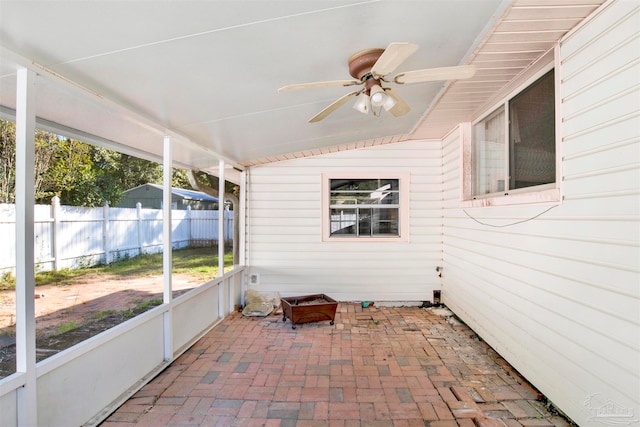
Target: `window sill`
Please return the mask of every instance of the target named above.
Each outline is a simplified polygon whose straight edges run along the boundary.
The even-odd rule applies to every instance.
[[[466,208],[469,207],[507,206],[561,202],[560,191],[558,188],[544,190],[524,192],[501,195],[503,194],[468,200],[463,200],[460,206]]]
[[[409,241],[407,238],[399,237],[351,237],[323,236],[323,242],[344,243],[378,243],[383,242],[388,243],[392,242],[397,243],[401,243]]]

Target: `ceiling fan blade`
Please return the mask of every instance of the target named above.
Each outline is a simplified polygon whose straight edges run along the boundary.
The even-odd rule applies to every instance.
[[[331,104],[314,116],[307,121],[310,123],[314,123],[320,121],[326,117],[338,108],[359,94],[362,91],[354,91],[343,96]]]
[[[471,65],[463,65],[465,66],[460,66],[436,68],[410,71],[400,73],[394,77],[394,82],[401,84],[417,83],[442,80],[454,80],[470,78],[474,75],[476,71],[475,66]]]
[[[393,98],[396,102],[394,106],[388,110],[394,117],[398,117],[404,115],[410,111],[410,107],[396,92],[389,88],[385,88],[385,93]]]
[[[293,90],[303,89],[320,87],[345,86],[359,85],[364,83],[358,80],[337,80],[335,81],[314,82],[310,83],[294,84],[285,86],[278,89],[278,92],[281,92]]]
[[[380,77],[383,77],[392,72],[419,48],[419,46],[415,44],[404,42],[396,42],[388,45],[371,69],[371,73]]]

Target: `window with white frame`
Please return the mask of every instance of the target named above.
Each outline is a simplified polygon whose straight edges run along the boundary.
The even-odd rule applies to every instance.
[[[554,73],[552,69],[520,92],[507,100],[498,108],[474,125],[472,130],[471,165],[471,197],[476,198],[532,187],[537,187],[556,183],[555,85]]]
[[[401,194],[400,190],[401,182],[400,178],[328,178],[327,206],[328,210],[328,238],[397,238],[401,236]]]

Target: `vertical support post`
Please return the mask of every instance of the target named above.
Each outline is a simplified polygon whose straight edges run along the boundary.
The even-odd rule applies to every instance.
[[[170,136],[165,135],[163,141],[163,282],[164,286],[163,291],[163,303],[169,305],[168,311],[164,313],[164,359],[170,362],[173,358],[173,345],[172,304],[172,146]]]
[[[35,298],[34,220],[35,146],[35,72],[25,69],[19,69],[17,73],[16,124],[16,234],[16,372],[25,375],[25,386],[17,390],[17,413],[19,426],[37,426],[37,379],[36,375]]]
[[[230,314],[234,312],[235,306],[234,292],[235,290],[235,275],[228,278],[228,302],[229,306],[227,314]]]
[[[504,185],[502,191],[507,191],[511,190],[515,188],[515,173],[511,173],[515,165],[515,155],[514,150],[511,149],[510,145],[510,138],[507,138],[504,145],[504,157],[508,162],[507,166],[504,171],[502,179],[504,180]],[[505,106],[505,118],[503,128],[503,135],[509,136],[510,118],[508,114],[506,114],[507,110]],[[488,162],[488,159],[484,159],[483,155],[483,161]]]
[[[225,164],[224,160],[219,160],[219,185],[218,194],[219,196],[218,201],[218,261],[219,275],[221,278],[224,274],[224,206],[225,184]],[[224,282],[220,282],[219,287],[219,296],[218,301],[219,309],[218,311],[220,319],[225,317],[224,302]]]
[[[186,216],[188,236],[188,241],[187,246],[191,247],[193,243],[192,240],[192,209],[190,205],[187,208]]]
[[[103,249],[105,256],[105,264],[109,264],[111,256],[110,256],[109,233],[109,206],[108,202],[105,202],[103,209]]]
[[[139,255],[142,255],[144,251],[143,244],[143,228],[141,207],[141,203],[137,201],[136,206],[136,210],[137,240],[137,244],[139,251]]]
[[[59,240],[60,232],[60,199],[57,195],[52,198],[51,206],[53,222],[52,225],[52,241],[53,251],[54,267],[54,271],[60,271],[60,260],[61,256],[60,251],[60,244]]]
[[[478,183],[473,182],[472,169],[473,171],[472,162],[472,142],[471,138],[472,134],[472,127],[470,122],[460,123],[459,130],[460,134],[460,157],[462,160],[462,166],[460,169],[460,182],[463,183],[460,195],[460,201],[465,200],[470,200],[475,190],[474,188]]]
[[[247,211],[246,206],[246,199],[248,179],[246,170],[241,172],[241,180],[239,200],[239,206],[235,208],[240,209],[239,220],[239,259],[238,261],[240,265],[246,265],[245,245],[246,239],[246,215]],[[245,285],[245,275],[244,272],[241,276],[240,291],[240,303],[243,308],[245,303],[244,299]]]

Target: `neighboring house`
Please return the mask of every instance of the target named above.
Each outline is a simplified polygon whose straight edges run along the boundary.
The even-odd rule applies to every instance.
[[[142,208],[158,209],[162,209],[163,194],[163,190],[161,185],[147,183],[123,192],[122,198],[116,207],[129,208],[135,208],[139,202]],[[213,210],[218,208],[218,199],[205,193],[197,191],[177,188],[172,188],[172,209],[177,210],[185,210],[190,207],[193,210]]]

